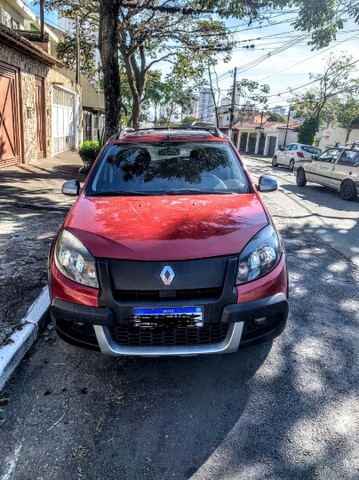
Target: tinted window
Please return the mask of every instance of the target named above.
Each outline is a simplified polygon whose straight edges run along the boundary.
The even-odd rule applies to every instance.
[[[289,150],[294,151],[292,150],[297,150],[298,148],[299,147],[295,144],[294,144],[290,146]]]
[[[198,194],[203,193],[247,193],[251,191],[248,180],[239,161],[228,143],[219,142],[197,143],[167,142],[169,143],[149,143],[126,145],[109,145],[97,165],[86,188],[86,195],[99,195],[104,194],[111,195],[152,194],[159,195],[163,194],[190,193]]]
[[[319,155],[321,153],[321,149],[309,146],[303,146],[302,144],[301,149],[304,151],[308,153],[310,153],[314,155]]]

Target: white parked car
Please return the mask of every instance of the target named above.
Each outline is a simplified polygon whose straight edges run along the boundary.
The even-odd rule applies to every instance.
[[[308,145],[297,143],[293,143],[281,148],[274,154],[272,161],[272,165],[275,167],[279,165],[283,165],[288,166],[291,171],[293,171],[295,164],[298,162],[311,160],[313,155],[318,155],[321,153],[321,149]]]

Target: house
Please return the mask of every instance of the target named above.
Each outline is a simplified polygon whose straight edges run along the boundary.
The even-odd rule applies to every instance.
[[[62,63],[51,54],[51,43],[55,42],[57,38],[50,40],[50,35],[39,27],[39,21],[31,10],[20,0],[0,0],[0,130],[0,166],[18,163],[30,163],[42,157],[50,157],[60,152],[78,145],[80,141],[81,105],[81,90],[79,86],[56,70],[56,67],[63,67]]]
[[[88,140],[97,140],[102,138],[105,118],[104,114],[105,110],[104,103],[104,94],[96,91],[91,83],[84,75],[80,74],[80,81],[82,96],[82,137],[83,141]],[[75,82],[75,71],[64,68],[56,68],[57,72],[65,76]]]
[[[80,145],[84,137],[97,139],[103,127],[103,97],[95,92],[92,86],[84,76],[77,85],[74,72],[68,70],[56,57],[56,45],[61,37],[61,32],[40,22],[34,13],[20,0],[0,0],[0,166],[19,163],[31,163],[42,157],[47,158]],[[85,101],[83,110],[83,90]]]
[[[297,141],[297,133],[301,122],[291,118],[288,123],[268,122],[269,115],[263,115],[255,114],[252,117],[237,123],[233,126],[232,139],[238,150],[244,153],[258,154],[265,156],[273,156],[275,151],[280,147]],[[221,130],[227,132],[221,128]]]

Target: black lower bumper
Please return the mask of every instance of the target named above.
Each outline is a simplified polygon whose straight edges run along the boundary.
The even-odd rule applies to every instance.
[[[224,307],[221,317],[217,323],[222,324],[227,324],[243,322],[243,329],[239,347],[271,340],[281,334],[285,327],[288,314],[288,303],[287,298],[283,293],[272,296],[254,301],[228,305]],[[92,307],[75,304],[54,298],[51,307],[51,315],[56,325],[57,332],[62,339],[69,343],[86,348],[99,350],[99,348],[93,325],[100,325],[110,327],[115,327],[121,325],[117,320],[113,311],[107,307]],[[134,328],[129,324],[127,328]]]

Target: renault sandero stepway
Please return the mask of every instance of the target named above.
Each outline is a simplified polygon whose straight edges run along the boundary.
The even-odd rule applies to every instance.
[[[64,194],[79,195],[52,246],[49,258],[49,281],[51,296],[51,314],[59,336],[73,345],[99,350],[105,354],[134,356],[191,355],[235,352],[239,347],[273,339],[284,330],[288,313],[288,288],[285,249],[259,193],[277,189],[275,180],[263,176],[254,184],[233,144],[217,128],[121,131],[104,146],[81,189],[78,180],[67,181],[62,188]]]

